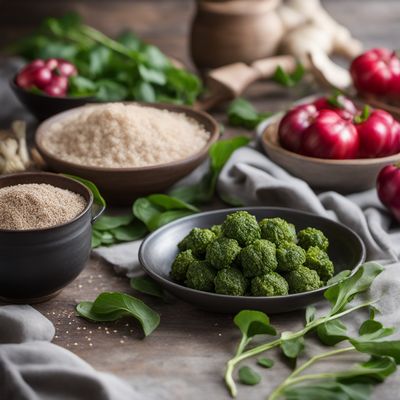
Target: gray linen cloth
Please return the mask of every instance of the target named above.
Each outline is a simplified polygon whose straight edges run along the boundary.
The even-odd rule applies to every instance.
[[[9,400],[73,400],[86,400],[91,398],[98,400],[112,400],[139,399],[143,398],[129,385],[110,374],[97,372],[88,364],[71,352],[51,343],[55,330],[51,322],[30,306],[23,306],[10,305],[0,307],[0,399]]]

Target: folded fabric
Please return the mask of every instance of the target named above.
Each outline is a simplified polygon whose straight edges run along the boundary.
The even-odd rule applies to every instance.
[[[11,305],[0,307],[0,399],[9,400],[81,400],[93,399],[100,400],[111,400],[142,399],[143,397],[127,384],[110,374],[97,372],[88,364],[71,352],[51,343],[54,333],[54,327],[50,321],[30,306],[18,306]]]

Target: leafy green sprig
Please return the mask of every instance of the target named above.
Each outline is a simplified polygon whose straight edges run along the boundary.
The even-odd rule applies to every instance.
[[[268,316],[261,312],[246,310],[242,311],[235,317],[234,322],[239,328],[242,334],[242,337],[235,354],[227,363],[225,374],[225,383],[231,395],[235,397],[237,393],[237,389],[233,377],[234,370],[238,364],[244,360],[258,355],[276,347],[280,347],[285,356],[294,360],[304,348],[304,336],[320,327],[351,313],[357,310],[371,306],[375,301],[371,300],[355,305],[351,305],[352,300],[360,294],[368,290],[374,279],[382,272],[383,268],[378,264],[370,262],[365,264],[352,276],[329,288],[325,291],[324,296],[331,305],[330,311],[325,315],[317,317],[315,307],[309,307],[306,313],[306,323],[304,328],[296,332],[283,332],[278,338],[254,347],[248,349],[248,346],[256,335],[265,334],[272,336],[277,336],[276,330],[270,323]]]

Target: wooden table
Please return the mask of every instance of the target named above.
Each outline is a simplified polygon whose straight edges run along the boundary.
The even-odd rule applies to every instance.
[[[140,329],[136,323],[126,321],[101,325],[89,323],[75,316],[74,306],[81,300],[92,300],[102,291],[120,291],[133,294],[127,279],[116,276],[110,266],[99,260],[91,259],[83,273],[57,297],[50,301],[35,307],[56,325],[55,343],[72,351],[97,369],[111,372],[128,380],[139,379],[151,385],[167,389],[168,396],[163,392],[159,399],[198,399],[202,398],[219,399],[228,397],[221,380],[225,362],[233,352],[239,336],[232,322],[232,316],[206,313],[178,300],[168,305],[144,295],[136,294],[161,314],[161,326],[150,336],[143,341]],[[94,2],[72,2],[98,26],[110,31],[116,30],[115,21],[127,22],[140,34],[162,48],[168,54],[188,61],[186,36],[189,17],[192,11],[192,4],[186,0],[161,1],[136,1],[96,2],[96,17],[90,15],[90,7]],[[398,49],[400,33],[400,2],[393,0],[379,1],[332,0],[324,2],[334,16],[349,27],[369,47],[382,45]],[[249,90],[247,96],[260,111],[276,111],[290,104],[291,100],[302,95],[295,89],[289,92],[267,83],[259,83]],[[257,389],[240,387],[240,399],[261,398],[268,393],[267,387]],[[302,312],[272,317],[272,322],[278,326],[286,319],[295,319],[300,324]],[[28,3],[21,0],[14,0],[8,4],[19,12],[18,3],[21,7]],[[225,122],[224,111],[220,110],[215,114],[221,122]],[[11,23],[2,12],[3,30]],[[129,13],[129,21],[124,11],[129,7],[138,11]],[[241,131],[228,128],[226,135],[231,135]],[[54,8],[56,4],[48,0],[43,2]],[[287,368],[281,362],[276,368]],[[109,11],[113,17],[107,19]]]

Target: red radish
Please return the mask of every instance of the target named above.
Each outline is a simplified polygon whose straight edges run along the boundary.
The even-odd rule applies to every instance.
[[[66,94],[66,90],[59,86],[58,85],[50,84],[44,88],[44,91],[47,95],[57,97],[64,97]]]
[[[392,213],[400,224],[400,164],[395,164],[393,165],[389,165],[382,169],[378,176],[377,181],[377,190],[378,196],[381,201]]]
[[[398,131],[397,133],[398,124],[388,112],[381,110],[373,110],[371,113],[367,107],[359,118],[356,118],[356,128],[359,134],[360,144],[359,156],[362,158],[371,158],[388,156],[398,152],[398,145],[397,141]]]
[[[53,58],[46,60],[36,60],[26,66],[16,77],[16,83],[21,87],[27,89],[36,88],[51,96],[66,96],[68,88],[68,79],[70,76],[77,75],[77,70],[75,66],[66,60]]]
[[[61,76],[63,76],[68,77],[77,75],[77,70],[75,66],[71,63],[62,59],[58,59],[58,64],[57,68]]]
[[[384,48],[376,48],[366,52],[354,59],[351,65],[350,70],[354,85],[359,93],[365,95],[372,95],[380,97],[385,97],[396,100],[400,100],[400,60],[394,51]]]
[[[319,111],[325,109],[331,110],[337,112],[341,116],[346,119],[352,119],[356,115],[358,111],[356,107],[352,101],[340,93],[329,97],[322,97],[317,99],[313,103]]]
[[[48,69],[52,71],[56,69],[58,67],[59,63],[58,59],[52,58],[45,61],[45,64]]]
[[[286,149],[295,152],[299,152],[301,146],[302,138],[304,131],[312,124],[318,113],[314,104],[304,104],[296,107],[288,112],[282,119],[279,126],[279,139],[282,146]]]
[[[321,110],[318,115],[313,124],[304,132],[302,146],[301,150],[305,155],[318,158],[329,159],[351,159],[356,158],[359,146],[359,140],[357,130],[351,121],[344,119],[334,111],[330,110]]]

